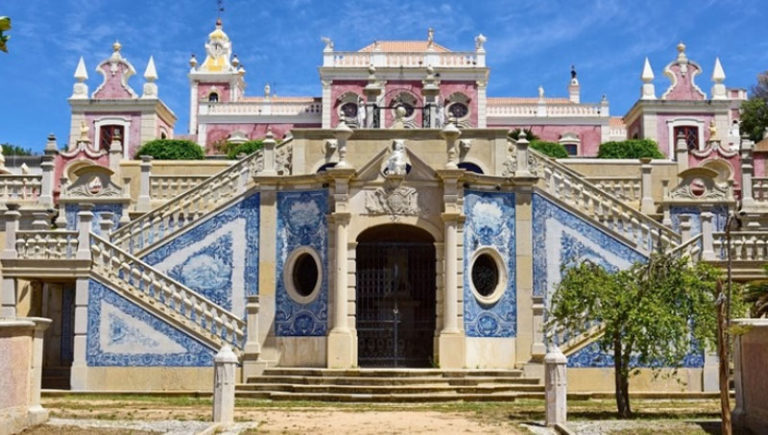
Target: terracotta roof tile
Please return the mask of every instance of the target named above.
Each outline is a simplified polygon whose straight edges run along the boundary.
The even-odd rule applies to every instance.
[[[610,118],[609,119],[609,126],[612,127],[626,127],[623,118],[619,117],[612,117]]]
[[[490,105],[522,104],[533,104],[538,103],[539,99],[536,97],[527,98],[523,97],[497,97],[495,98],[487,98],[487,104]],[[572,102],[567,98],[544,98],[545,103],[564,104],[568,104]]]
[[[755,144],[754,151],[759,152],[768,152],[768,138],[765,138]]]

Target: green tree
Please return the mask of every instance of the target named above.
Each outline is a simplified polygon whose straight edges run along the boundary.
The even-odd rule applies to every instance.
[[[556,142],[552,142],[536,140],[530,143],[530,148],[534,149],[548,156],[555,158],[568,158],[569,155],[566,149],[562,144]]]
[[[139,148],[136,154],[136,158],[146,155],[159,160],[200,160],[204,159],[204,151],[199,145],[189,140],[169,139],[158,139],[147,142]]]
[[[0,51],[7,52],[7,42],[11,37],[3,33],[11,29],[11,21],[10,17],[4,16],[0,16]]]
[[[5,156],[26,156],[33,155],[33,153],[30,149],[22,148],[21,146],[15,145],[8,143],[0,144],[2,147],[2,154]]]
[[[659,151],[657,143],[650,139],[632,139],[623,141],[611,141],[600,144],[598,151],[597,157],[605,159],[635,159],[648,157],[658,159],[664,158],[664,155]]]
[[[251,154],[256,151],[261,149],[263,145],[263,139],[247,141],[240,144],[230,144],[227,148],[227,154],[228,158],[233,159],[237,158],[238,154]]]
[[[762,140],[764,131],[768,125],[768,103],[766,99],[754,96],[742,103],[741,107],[740,126],[740,130],[742,134],[747,134],[751,140],[756,141]]]
[[[628,391],[630,375],[637,372],[637,368],[679,367],[685,355],[693,349],[711,348],[717,341],[716,301],[721,289],[721,271],[704,263],[690,264],[688,258],[676,258],[670,255],[653,254],[647,263],[638,263],[626,270],[611,272],[589,261],[583,261],[567,269],[551,301],[547,329],[556,333],[583,334],[598,323],[604,325],[604,333],[597,341],[601,350],[613,356],[617,410],[620,417],[627,418],[632,415]],[[735,313],[743,309],[739,293],[735,290],[732,306]]]
[[[761,279],[749,283],[746,288],[744,297],[745,301],[751,305],[750,310],[750,315],[753,317],[768,317],[768,279]],[[768,265],[764,265],[764,270],[767,275],[768,273]]]

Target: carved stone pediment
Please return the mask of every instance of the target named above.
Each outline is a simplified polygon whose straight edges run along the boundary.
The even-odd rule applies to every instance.
[[[728,201],[733,199],[731,191],[728,186],[722,186],[716,182],[717,171],[704,167],[694,167],[681,172],[679,176],[682,180],[677,186],[670,191],[666,199],[671,200],[700,201]]]
[[[374,190],[366,192],[365,203],[366,211],[371,215],[411,216],[417,216],[421,214],[422,210],[419,205],[418,200],[418,192],[414,187],[402,186],[390,186],[380,187]]]
[[[74,174],[77,177],[70,185],[65,187],[62,193],[62,198],[69,199],[92,199],[96,198],[113,199],[124,199],[124,193],[121,187],[111,181],[113,171],[108,168],[96,165],[79,168]]]

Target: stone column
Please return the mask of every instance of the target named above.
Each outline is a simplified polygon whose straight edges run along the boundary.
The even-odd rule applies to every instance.
[[[461,132],[451,120],[441,131],[440,134],[446,142],[447,156],[447,160],[445,166],[446,169],[458,169],[458,152],[456,144],[456,141],[461,134]]]
[[[681,236],[681,241],[684,242],[688,241],[692,236],[692,230],[691,215],[685,214],[681,214],[679,217],[679,228]]]
[[[88,388],[88,369],[86,359],[88,324],[88,300],[89,278],[78,278],[76,281],[75,305],[74,322],[73,359],[71,371],[70,383],[72,391],[85,390]]]
[[[269,129],[263,141],[263,169],[260,175],[269,176],[277,175],[276,166],[276,155],[275,151],[276,143],[273,133]]]
[[[640,158],[641,166],[641,212],[648,214],[652,214],[656,212],[656,207],[652,195],[652,167],[650,158]]]
[[[2,253],[1,259],[17,259],[16,244],[16,236],[19,226],[19,219],[21,215],[19,211],[19,204],[15,203],[7,203],[6,206],[9,210],[5,212],[5,247]],[[16,307],[17,303],[16,286],[15,278],[6,276],[3,274],[0,298],[0,317],[12,318],[16,317]]]
[[[140,188],[136,206],[136,210],[144,212],[151,210],[151,191],[150,178],[153,158],[150,156],[141,156],[141,160],[140,168],[141,172],[140,177]]]
[[[530,173],[528,161],[529,155],[529,142],[527,139],[525,134],[521,132],[521,137],[515,141],[515,158],[516,162],[515,177],[529,177],[533,174]]]
[[[702,372],[702,383],[704,392],[712,392],[719,391],[720,388],[719,383],[719,358],[716,351],[717,350],[707,349],[704,355],[704,366]]]
[[[93,212],[92,213],[93,204],[83,203],[80,206],[80,210],[78,213],[78,249],[76,255],[76,259],[81,259],[90,260],[91,258],[90,241],[90,233],[92,228]]]
[[[713,213],[708,211],[703,211],[700,215],[702,230],[702,259],[706,261],[714,261],[716,258],[716,254],[714,251],[713,226]]]
[[[217,423],[230,424],[234,423],[235,391],[235,368],[238,362],[238,358],[233,352],[229,345],[224,345],[214,358],[214,377],[213,400],[213,421]]]
[[[429,125],[423,125],[424,128],[436,128],[438,124],[436,118],[437,114],[436,105],[437,103],[436,98],[439,94],[440,90],[438,81],[436,79],[433,66],[428,64],[427,70],[427,74],[424,80],[422,81],[423,85],[421,93],[424,98],[427,109],[427,113],[429,118]]]
[[[368,69],[369,74],[368,78],[368,82],[364,88],[363,91],[366,97],[366,124],[365,128],[384,128],[384,124],[383,113],[380,114],[379,125],[375,125],[374,121],[377,101],[379,96],[382,92],[382,86],[377,80],[375,75],[376,69],[372,64]]]
[[[732,414],[732,424],[736,427],[741,427],[745,425],[746,409],[743,385],[742,356],[742,344],[743,334],[733,336],[733,379],[735,394],[735,405]]]
[[[688,169],[688,149],[684,134],[681,131],[675,139],[675,149],[677,165],[678,173]]]
[[[567,404],[567,359],[556,345],[544,358],[545,366],[545,395],[546,405],[545,422],[547,426],[562,425],[566,424]]]
[[[119,138],[114,138],[110,144],[109,153],[109,168],[114,172],[116,180],[119,180],[120,174],[120,161],[122,160],[123,152],[123,146]]]
[[[53,200],[54,178],[54,164],[55,152],[50,154],[47,148],[42,158],[41,167],[42,172],[41,183],[41,192],[38,201],[41,206],[46,208],[50,208],[54,205]]]
[[[753,153],[754,143],[747,139],[742,139],[741,144],[741,169],[742,173],[741,194],[741,206],[742,210],[747,210],[755,208],[755,201],[753,193],[753,182],[752,180],[754,168],[753,163]]]
[[[259,295],[251,295],[246,297],[246,340],[244,350],[242,368],[242,381],[247,382],[249,377],[260,376],[266,366],[259,359],[261,348],[258,324],[259,320],[258,316],[259,312]]]
[[[532,308],[533,320],[532,324],[533,328],[533,341],[531,347],[531,358],[535,361],[541,362],[546,353],[546,348],[544,332],[545,314],[546,309],[544,296],[532,296]]]
[[[105,239],[109,240],[111,231],[114,225],[113,218],[114,220],[114,213],[110,212],[101,212],[99,216],[99,234]]]
[[[33,317],[27,319],[35,322],[33,342],[33,350],[30,367],[29,402],[29,424],[34,425],[42,423],[48,419],[48,411],[41,406],[41,388],[43,357],[43,351],[44,331],[48,328],[51,323],[51,319]]]

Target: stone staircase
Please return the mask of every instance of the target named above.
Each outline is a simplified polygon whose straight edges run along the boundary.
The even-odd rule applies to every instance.
[[[247,383],[236,385],[236,397],[243,398],[280,400],[303,400],[345,402],[438,402],[461,401],[512,401],[523,398],[543,398],[544,387],[538,378],[524,378],[521,370],[454,370],[426,369],[348,369],[292,368],[272,368],[265,370],[262,376],[249,378]]]

